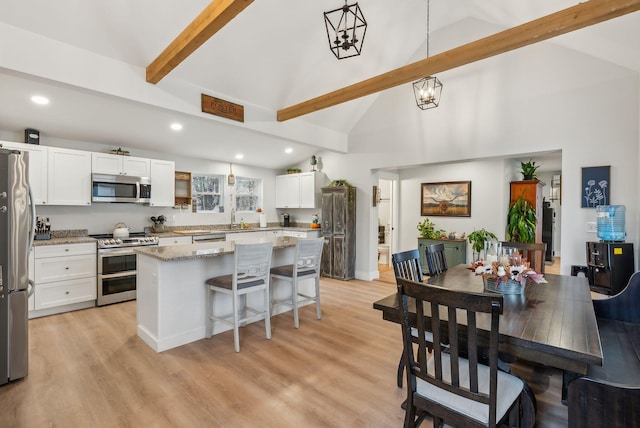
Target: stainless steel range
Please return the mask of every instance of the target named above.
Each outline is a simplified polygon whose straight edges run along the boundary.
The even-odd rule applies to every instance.
[[[133,248],[143,246],[157,246],[159,241],[157,237],[145,236],[144,232],[130,234],[128,238],[115,239],[112,234],[90,235],[97,239],[97,281],[98,285],[97,296],[97,306],[136,299],[137,256]]]

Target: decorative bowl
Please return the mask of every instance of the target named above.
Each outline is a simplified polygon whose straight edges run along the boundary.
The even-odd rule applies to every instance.
[[[510,279],[506,281],[496,278],[487,278],[483,277],[484,287],[485,290],[504,294],[522,294],[524,291],[527,279],[525,278],[520,282]]]

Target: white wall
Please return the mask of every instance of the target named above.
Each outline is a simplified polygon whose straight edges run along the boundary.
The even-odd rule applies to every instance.
[[[439,218],[437,224],[448,230],[467,231],[483,227],[503,236],[509,181],[520,179],[516,165],[505,163],[482,168],[482,163],[494,158],[535,157],[535,153],[562,152],[562,204],[559,210],[561,218],[562,274],[570,274],[570,265],[585,264],[585,243],[595,237],[584,230],[586,223],[595,221],[595,210],[580,208],[582,166],[611,165],[611,198],[614,203],[627,205],[627,240],[637,247],[639,240],[638,217],[639,101],[640,89],[638,73],[544,42],[438,75],[444,85],[440,107],[422,112],[415,105],[410,84],[384,91],[350,134],[349,155],[335,155],[325,151],[325,168],[358,186],[358,237],[356,275],[363,279],[375,278],[377,213],[370,206],[372,185],[377,185],[378,170],[396,170],[402,177],[400,200],[400,250],[414,247],[417,234],[419,182],[440,178],[444,181],[467,179],[472,180],[472,217],[467,219]]]

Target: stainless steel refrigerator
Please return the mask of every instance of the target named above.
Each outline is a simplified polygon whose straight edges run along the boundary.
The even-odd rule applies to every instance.
[[[28,371],[28,290],[29,286],[28,271],[28,258],[33,240],[35,210],[29,194],[28,175],[28,158],[26,152],[0,149],[0,385],[25,377]]]

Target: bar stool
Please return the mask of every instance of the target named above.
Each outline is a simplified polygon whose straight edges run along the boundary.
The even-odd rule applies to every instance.
[[[316,301],[317,318],[321,319],[319,279],[324,238],[306,238],[297,240],[294,264],[271,268],[271,277],[273,278],[291,282],[292,286],[292,292],[290,298],[278,300],[272,300],[272,304],[282,304],[293,308],[294,316],[294,324],[295,328],[299,328],[299,323],[298,308],[299,304]],[[315,296],[311,296],[304,294],[299,291],[298,282],[305,279],[314,279],[315,283]]]
[[[207,312],[206,337],[210,338],[213,333],[213,327],[214,321],[223,322],[233,326],[235,351],[240,352],[239,337],[239,325],[264,318],[267,339],[271,339],[269,288],[270,275],[269,276],[273,246],[273,242],[255,244],[235,244],[234,263],[234,269],[233,274],[211,278],[206,281],[207,291]],[[225,317],[214,316],[214,292],[223,293],[232,296],[232,314]],[[247,306],[246,298],[247,293],[262,291],[264,295],[264,310],[258,310]],[[239,297],[243,298],[242,318],[239,313]]]

